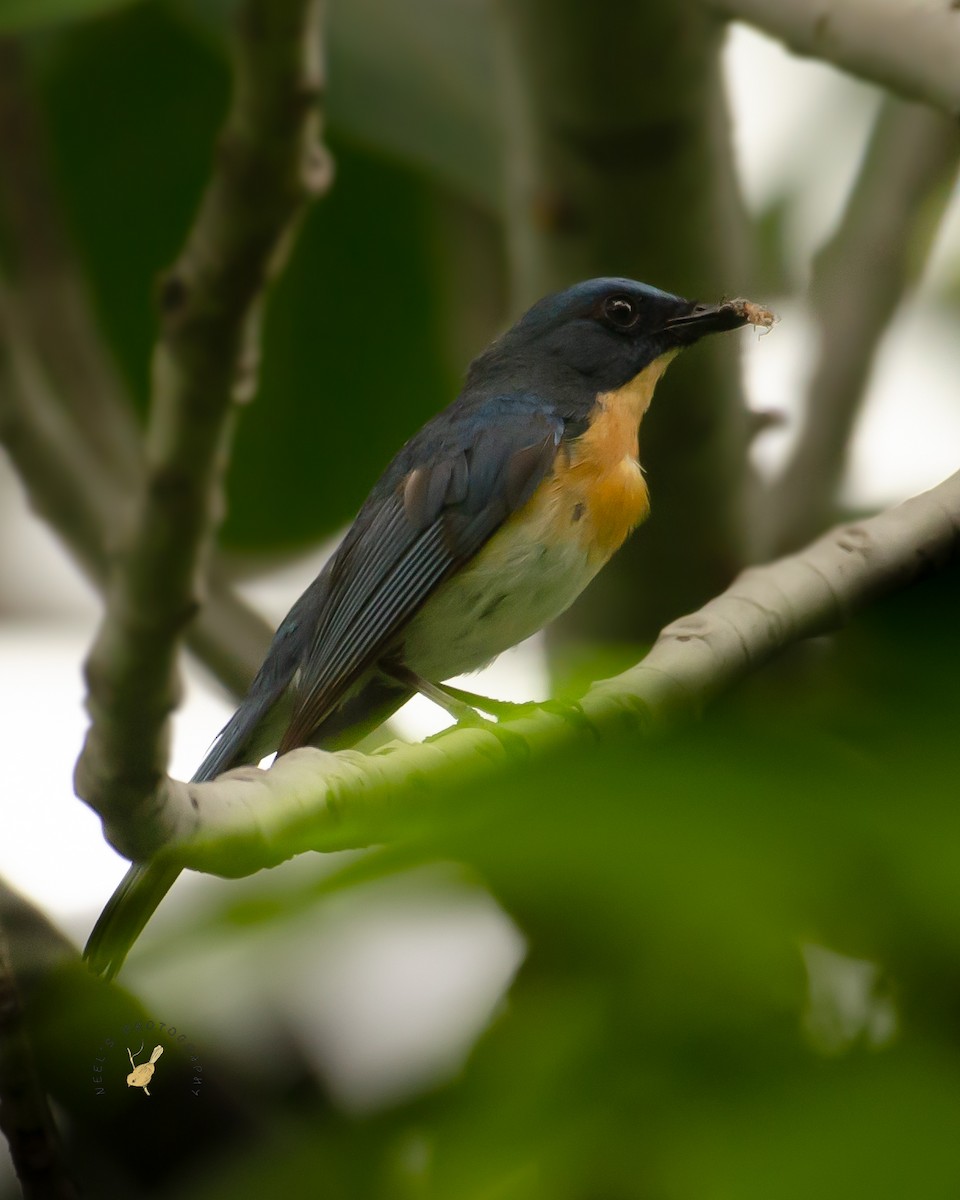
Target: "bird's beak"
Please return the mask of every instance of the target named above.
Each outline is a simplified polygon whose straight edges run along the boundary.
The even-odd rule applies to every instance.
[[[689,345],[706,335],[736,329],[750,322],[751,318],[743,301],[729,301],[716,305],[708,305],[695,302],[689,302],[687,309],[666,321],[665,328],[676,340],[679,345]]]

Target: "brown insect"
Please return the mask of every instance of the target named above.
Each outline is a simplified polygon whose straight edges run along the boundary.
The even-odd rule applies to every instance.
[[[735,299],[727,302],[728,306],[734,309],[744,319],[750,324],[769,331],[779,318],[772,311],[745,299]]]

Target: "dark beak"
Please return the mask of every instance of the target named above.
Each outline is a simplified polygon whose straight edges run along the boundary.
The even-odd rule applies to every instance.
[[[676,340],[679,345],[689,345],[706,335],[736,329],[748,323],[749,319],[742,301],[730,301],[715,305],[707,305],[689,301],[688,308],[666,322],[665,328]]]

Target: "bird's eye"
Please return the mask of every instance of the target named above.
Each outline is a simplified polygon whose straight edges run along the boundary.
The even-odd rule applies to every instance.
[[[636,323],[639,315],[636,302],[629,297],[620,295],[608,298],[603,305],[603,315],[608,322],[617,329],[624,330],[628,329]]]

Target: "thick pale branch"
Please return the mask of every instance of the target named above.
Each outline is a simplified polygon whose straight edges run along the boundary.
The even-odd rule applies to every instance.
[[[960,125],[930,108],[889,98],[881,110],[861,169],[838,229],[816,258],[809,299],[819,335],[818,359],[810,381],[801,432],[787,465],[770,488],[763,488],[751,506],[759,558],[789,551],[806,542],[828,523],[846,460],[847,447],[860,407],[877,347],[909,283],[921,271],[950,193],[949,185],[960,161]]]
[[[77,794],[117,813],[144,802],[164,777],[168,715],[176,703],[175,658],[180,635],[198,607],[198,578],[221,507],[220,493],[235,405],[252,396],[259,345],[258,312],[266,285],[288,249],[306,199],[324,188],[328,176],[317,140],[316,104],[319,94],[317,9],[314,0],[249,0],[240,10],[233,103],[219,147],[216,166],[181,258],[169,272],[161,288],[162,329],[155,355],[144,486],[108,592],[106,616],[87,663],[88,703],[92,723],[76,772]]]
[[[780,40],[797,54],[818,58],[904,95],[939,107],[955,118],[960,115],[960,8],[950,0],[702,0],[707,7],[729,18],[743,21]]]
[[[728,589],[697,612],[668,626],[644,661],[620,675],[593,685],[574,710],[548,704],[493,730],[457,727],[420,746],[392,743],[375,754],[300,749],[283,756],[267,772],[247,766],[208,784],[168,782],[151,814],[142,814],[136,823],[106,820],[108,835],[120,849],[142,857],[153,852],[175,863],[226,875],[244,875],[304,851],[357,847],[388,838],[394,814],[410,815],[425,797],[454,796],[467,780],[497,777],[515,754],[526,762],[555,754],[558,749],[619,737],[636,737],[694,719],[708,702],[797,640],[834,629],[864,605],[923,576],[960,553],[960,471],[938,487],[874,518],[837,528],[798,554],[743,573]]]

